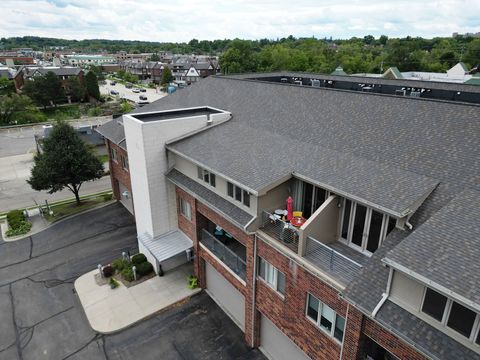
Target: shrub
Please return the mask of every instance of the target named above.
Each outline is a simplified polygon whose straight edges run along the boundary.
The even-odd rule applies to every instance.
[[[102,197],[104,201],[108,201],[112,200],[112,194],[105,194],[103,195],[102,196]]]
[[[31,229],[32,225],[30,222],[24,221],[21,225],[14,229],[12,228],[6,231],[6,236],[15,236],[22,235],[28,233]]]
[[[95,107],[94,107],[88,110],[88,115],[93,117],[94,116],[100,116],[102,113],[103,112],[101,108],[97,106]]]
[[[121,272],[122,277],[127,281],[131,282],[132,281],[134,280],[134,275],[133,271],[131,267],[125,267]]]
[[[118,281],[115,278],[111,277],[109,281],[109,286],[110,284],[111,289],[115,289],[116,288],[120,285]]]
[[[103,275],[106,277],[111,277],[114,273],[114,269],[110,264],[105,266],[102,269]]]
[[[130,266],[130,263],[126,260],[122,258],[116,258],[112,263],[112,267],[116,270],[120,272],[125,268]]]
[[[144,276],[150,274],[153,270],[153,266],[151,263],[147,262],[144,262],[137,265],[136,266],[137,275],[138,273],[140,276]]]
[[[137,265],[146,262],[147,260],[146,256],[142,253],[135,254],[137,255],[132,256],[131,260],[132,264]]]
[[[14,229],[22,225],[22,223],[26,221],[25,216],[22,210],[13,210],[7,213],[7,220],[10,227],[10,228]]]

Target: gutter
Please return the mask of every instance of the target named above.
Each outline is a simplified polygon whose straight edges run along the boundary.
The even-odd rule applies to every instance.
[[[375,317],[381,308],[388,298],[390,294],[391,287],[391,283],[393,278],[393,269],[394,268],[390,267],[389,276],[388,278],[386,291],[382,294],[382,297],[372,312],[372,317],[375,318]]]
[[[256,291],[256,284],[257,260],[256,262],[257,254],[257,237],[255,234],[254,239],[254,248],[253,265],[252,286],[252,292],[253,290],[252,297],[252,335],[251,348],[255,347],[255,323]]]

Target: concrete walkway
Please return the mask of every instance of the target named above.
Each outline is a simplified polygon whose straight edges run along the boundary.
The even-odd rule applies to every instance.
[[[116,332],[129,326],[153,314],[201,291],[199,288],[193,290],[187,289],[187,276],[193,273],[192,264],[185,264],[167,273],[162,277],[156,276],[137,285],[127,288],[122,283],[117,289],[111,289],[108,284],[100,286],[96,284],[94,276],[99,270],[94,270],[78,278],[74,285],[91,327],[97,332],[105,334]]]

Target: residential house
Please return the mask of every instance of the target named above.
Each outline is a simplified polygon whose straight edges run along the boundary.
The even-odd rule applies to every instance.
[[[83,85],[84,81],[84,72],[81,68],[77,67],[28,67],[24,66],[19,69],[14,76],[13,79],[17,93],[21,92],[21,91],[26,80],[32,79],[36,76],[45,75],[49,72],[52,72],[60,78],[62,82],[62,86],[68,93],[69,81],[72,78],[77,78]]]
[[[480,359],[480,295],[478,290],[479,224],[480,177],[478,136],[480,132],[480,90],[475,86],[429,83],[428,97],[406,96],[395,87],[413,83],[420,88],[427,85],[407,80],[370,79],[318,74],[273,73],[210,77],[182,91],[159,100],[98,129],[110,141],[123,145],[129,160],[130,194],[133,198],[139,246],[159,272],[160,264],[165,271],[193,259],[193,267],[200,284],[244,332],[246,344],[259,348],[273,359]],[[290,222],[284,212],[289,205],[298,213]],[[450,97],[454,91],[465,97]]]

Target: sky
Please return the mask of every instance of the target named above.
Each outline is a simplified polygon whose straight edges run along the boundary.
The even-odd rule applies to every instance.
[[[223,1],[207,0],[40,0],[1,0],[0,37],[24,36],[28,35],[72,39],[113,39],[170,42],[183,42],[193,39],[206,40],[239,38],[246,39],[274,39],[292,35],[296,37],[339,38],[362,37],[369,34],[379,37],[382,33],[390,37],[419,36],[426,38],[438,36],[450,36],[454,32],[480,32],[480,0],[443,0],[439,1],[425,0],[393,0],[389,1],[373,0],[227,0]]]

